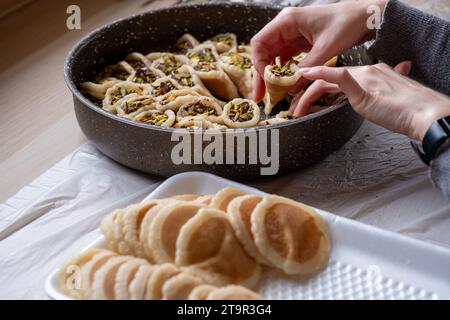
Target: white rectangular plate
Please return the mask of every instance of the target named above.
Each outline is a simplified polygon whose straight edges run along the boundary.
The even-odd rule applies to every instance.
[[[450,299],[450,250],[334,215],[316,208],[327,222],[332,246],[329,264],[321,273],[310,279],[282,275],[276,270],[265,271],[258,291],[268,299]],[[265,193],[251,187],[209,174],[197,172],[189,172],[174,176],[166,180],[143,201],[181,194],[211,194],[225,187],[229,186],[241,189],[248,193],[264,195]],[[57,269],[46,280],[46,293],[54,299],[71,299],[60,292],[56,284]],[[88,245],[85,250],[94,247],[103,247],[105,244],[102,236],[94,242]]]

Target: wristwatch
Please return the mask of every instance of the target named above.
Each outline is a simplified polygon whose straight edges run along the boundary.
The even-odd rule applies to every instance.
[[[439,155],[441,151],[443,146],[450,138],[450,115],[449,117],[445,117],[434,122],[428,130],[425,135],[421,146],[415,142],[411,141],[411,145],[414,150],[425,164],[429,165],[432,160]]]

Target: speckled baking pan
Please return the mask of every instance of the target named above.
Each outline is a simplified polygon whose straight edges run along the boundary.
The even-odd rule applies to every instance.
[[[345,218],[340,217],[324,211],[316,209],[327,223],[332,248],[328,266],[316,276],[307,279],[294,276],[285,276],[273,269],[264,272],[257,291],[268,299],[403,299],[450,299],[450,250]],[[180,194],[212,194],[225,187],[235,187],[248,193],[265,195],[265,193],[245,185],[205,173],[191,172],[175,176],[165,181],[144,200],[164,198]],[[46,280],[46,293],[54,299],[71,299],[57,288],[57,269]],[[86,249],[105,246],[102,234],[97,240],[87,246]],[[73,257],[79,252],[72,252]]]
[[[85,135],[106,155],[125,166],[160,176],[167,176],[186,171],[207,171],[218,175],[241,180],[260,176],[262,167],[269,166],[258,158],[256,163],[250,164],[247,147],[245,154],[245,163],[234,164],[174,163],[171,158],[173,147],[179,143],[171,139],[173,129],[149,126],[114,116],[96,106],[80,93],[79,86],[83,81],[90,80],[101,67],[118,61],[134,50],[143,53],[168,49],[183,33],[188,32],[202,40],[221,32],[235,32],[240,41],[247,41],[279,12],[280,7],[252,4],[230,3],[213,3],[209,4],[179,6],[148,12],[117,21],[95,31],[83,38],[69,53],[65,65],[65,78],[68,86],[73,94],[75,110],[79,124]],[[279,151],[279,173],[284,173],[308,166],[321,160],[347,142],[355,133],[364,121],[355,113],[347,102],[344,102],[301,119],[255,130],[268,130],[269,137],[274,129],[279,131],[279,143],[275,144]],[[349,65],[372,64],[373,60],[363,48],[355,48],[341,56],[341,63]],[[210,142],[202,142],[204,147]],[[233,134],[225,131],[223,135]]]

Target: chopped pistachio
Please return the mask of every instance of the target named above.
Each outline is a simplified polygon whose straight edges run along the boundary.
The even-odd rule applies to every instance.
[[[142,68],[137,69],[134,76],[134,77],[130,80],[134,82],[143,84],[144,83],[151,83],[155,81],[158,77],[152,70],[146,67]]]
[[[275,64],[271,66],[271,71],[275,76],[282,77],[286,77],[294,75],[294,73],[291,69],[290,67],[292,62],[292,60],[288,60],[285,64],[281,64],[278,60]]]
[[[136,120],[147,124],[160,126],[166,122],[168,118],[167,114],[156,112],[148,114],[147,114]]]
[[[248,69],[252,67],[252,63],[250,59],[244,56],[234,52],[226,52],[228,53],[224,53],[220,56],[222,60],[223,61],[228,64],[236,66],[242,69]]]
[[[245,101],[236,106],[236,104],[231,102],[230,105],[231,107],[229,111],[229,117],[234,121],[239,122],[243,122],[251,120],[253,117],[253,110],[248,102]]]

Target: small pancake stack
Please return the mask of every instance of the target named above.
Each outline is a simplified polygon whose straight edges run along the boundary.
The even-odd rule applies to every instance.
[[[196,299],[227,299],[242,300],[264,298],[247,288],[255,288],[260,280],[263,266],[267,268],[276,268],[289,275],[312,275],[324,268],[328,261],[330,245],[325,222],[312,208],[290,199],[273,195],[262,196],[248,194],[233,188],[225,188],[213,195],[182,195],[131,205],[124,209],[118,209],[103,219],[101,227],[108,249],[90,249],[65,264],[59,275],[59,287],[68,295],[77,299]]]

